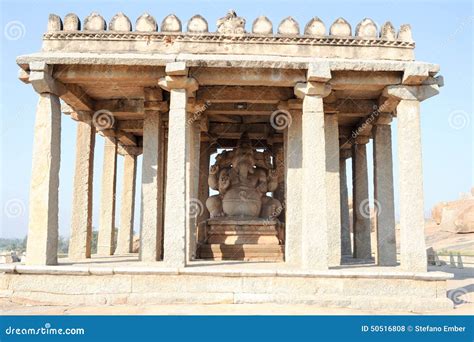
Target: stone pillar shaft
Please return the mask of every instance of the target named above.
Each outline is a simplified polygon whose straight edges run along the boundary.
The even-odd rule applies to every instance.
[[[204,204],[199,201],[199,176],[200,170],[199,166],[200,152],[200,128],[197,121],[191,119],[192,117],[190,114],[191,118],[187,121],[190,137],[189,136],[190,144],[189,158],[186,163],[187,167],[186,173],[188,186],[186,188],[187,192],[186,196],[188,200],[186,212],[188,218],[187,227],[189,239],[187,239],[187,254],[189,262],[190,261],[196,258],[197,236],[197,228],[198,218]]]
[[[400,193],[400,251],[401,265],[404,269],[417,272],[421,272],[426,271],[427,267],[426,249],[424,231],[424,217],[422,167],[422,155],[420,121],[420,103],[416,100],[401,100],[397,107],[398,129],[398,146]]]
[[[198,198],[202,209],[200,214],[198,217],[198,223],[207,220],[210,216],[209,212],[205,204],[207,199],[209,196],[209,191],[208,180],[210,164],[210,156],[211,152],[210,143],[206,141],[202,141],[204,142],[200,142],[200,148],[199,171],[199,181]]]
[[[328,260],[329,266],[338,266],[341,262],[341,221],[340,200],[339,149],[339,139],[338,120],[337,115],[333,114],[325,115],[325,121],[324,126],[326,145],[326,181],[327,203],[328,244]]]
[[[58,96],[51,93],[41,93],[37,104],[35,124],[32,164],[32,171],[30,191],[29,216],[29,225],[27,245],[27,264],[34,265],[53,265],[57,263],[58,232],[58,195],[60,160],[61,126],[61,108]]]
[[[323,97],[318,95],[306,95],[303,100],[302,132],[303,174],[303,190],[302,247],[302,263],[303,267],[311,269],[328,269],[328,215],[327,210],[328,206],[326,182],[326,150],[325,127],[325,118],[323,108]]]
[[[273,197],[279,200],[283,207],[282,213],[278,216],[279,221],[285,222],[286,203],[285,194],[285,183],[284,185],[285,177],[285,170],[284,151],[284,147],[282,143],[273,143],[273,153],[274,163],[276,171],[279,176],[279,181],[277,189],[273,193]]]
[[[69,259],[74,260],[79,260],[91,257],[92,223],[93,197],[93,181],[94,159],[95,137],[95,128],[91,121],[90,115],[83,121],[77,121],[76,152],[76,159],[73,192],[73,197],[71,227],[71,235],[69,245]]]
[[[356,143],[353,147],[352,155],[353,175],[353,247],[354,249],[353,254],[354,258],[367,259],[371,258],[371,240],[370,207],[368,189],[367,156],[366,155],[366,145]]]
[[[163,199],[162,195],[163,189],[163,167],[164,157],[163,136],[164,134],[160,112],[156,111],[146,111],[144,122],[143,153],[142,168],[142,195],[141,218],[140,245],[140,259],[143,261],[155,261],[160,259],[162,255],[163,223]]]
[[[346,158],[341,156],[340,161],[340,197],[341,219],[341,254],[349,256],[352,254],[351,242],[350,225],[350,218],[348,200],[347,176],[346,169]]]
[[[170,105],[168,131],[168,136],[173,138],[168,143],[165,212],[164,239],[164,251],[163,260],[167,265],[175,267],[184,267],[186,260],[186,236],[188,223],[187,206],[189,198],[187,198],[187,177],[186,172],[190,157],[189,134],[189,126],[187,123],[187,114],[186,110],[187,98],[187,93],[185,89],[170,89]]]
[[[303,187],[302,181],[303,177],[302,150],[302,114],[301,109],[290,110],[292,119],[291,124],[284,132],[284,143],[285,165],[286,169],[285,176],[285,191],[286,203],[285,210],[286,214],[285,231],[285,262],[296,265],[301,263],[302,235],[302,211],[303,199],[302,195]]]
[[[104,151],[101,197],[100,217],[98,238],[97,251],[98,255],[112,255],[114,251],[115,219],[116,186],[117,153],[117,145],[116,138],[112,137],[104,137]]]
[[[387,124],[376,124],[373,130],[374,183],[374,192],[375,208],[377,216],[376,227],[377,244],[376,261],[378,265],[385,266],[391,266],[396,265],[396,247],[395,224],[394,194],[393,191],[393,169],[392,158],[391,135],[391,126]]]
[[[117,246],[115,254],[131,253],[133,245],[133,236],[135,200],[136,178],[136,162],[137,158],[135,155],[125,154],[124,157],[124,166],[121,201],[120,226],[118,231]]]

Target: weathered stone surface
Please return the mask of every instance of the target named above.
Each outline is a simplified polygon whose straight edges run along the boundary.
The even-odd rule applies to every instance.
[[[88,116],[89,121],[77,121],[76,152],[76,160],[74,182],[73,200],[71,226],[71,235],[69,245],[68,255],[71,260],[80,260],[86,258],[90,258],[91,254],[92,227],[93,193],[94,147],[95,149],[95,128],[91,121],[90,113]]]
[[[61,112],[59,98],[55,95],[48,93],[39,94],[39,100],[37,105],[33,149],[32,170],[33,168],[30,190],[29,219],[29,225],[27,247],[28,254],[27,263],[31,265],[51,265],[57,263],[58,225],[58,197],[60,157]]]
[[[173,14],[171,14],[166,17],[163,20],[161,24],[161,32],[181,32],[182,30],[182,26],[181,22],[177,16]]]
[[[81,28],[81,23],[79,17],[74,13],[70,13],[66,15],[64,19],[64,31],[79,31]]]
[[[351,219],[349,211],[349,203],[347,183],[346,159],[341,150],[340,161],[340,191],[341,221],[341,255],[352,255],[351,238]]]
[[[373,20],[369,18],[365,18],[357,25],[355,33],[357,37],[360,37],[370,39],[375,39],[377,36],[377,27]]]
[[[129,18],[124,14],[121,12],[119,12],[112,18],[109,24],[109,30],[114,31],[124,31],[124,32],[133,30],[132,29],[132,25]]]
[[[114,251],[115,218],[116,186],[117,156],[117,142],[115,138],[111,137],[105,137],[104,148],[103,171],[102,177],[100,214],[98,240],[97,245],[97,253],[101,255],[112,255]]]
[[[439,202],[433,207],[431,213],[431,217],[435,222],[438,226],[441,223],[442,219],[442,212],[444,208],[448,206],[449,202]]]
[[[396,40],[397,35],[394,27],[391,22],[387,21],[389,22],[384,23],[384,24],[381,29],[380,34],[380,38],[385,40],[392,41]]]
[[[187,31],[190,32],[198,32],[196,33],[208,32],[208,24],[204,17],[200,15],[194,15],[188,22],[187,27]]]
[[[85,18],[84,23],[84,30],[91,31],[105,31],[107,27],[104,19],[100,14],[96,12],[92,12],[89,16]]]
[[[237,217],[270,219],[277,218],[281,212],[282,206],[280,202],[274,198],[265,194],[275,191],[278,185],[278,176],[274,171],[274,166],[271,162],[271,158],[268,152],[260,152],[252,148],[248,134],[244,132],[239,140],[238,147],[230,151],[226,150],[216,156],[216,162],[210,169],[208,183],[211,189],[218,191],[219,193],[208,198],[206,202],[211,218],[228,216]]]
[[[322,20],[317,17],[314,17],[309,21],[305,27],[304,33],[305,35],[320,36],[324,36],[326,33],[326,28]]]
[[[427,264],[426,257],[426,249],[424,235],[424,211],[423,200],[422,159],[419,102],[411,100],[401,100],[397,106],[398,130],[398,148],[400,193],[400,251],[401,265],[404,269],[419,272],[426,271]]]
[[[302,231],[302,264],[304,268],[318,270],[323,270],[328,268],[328,236],[329,232],[327,210],[328,203],[327,192],[326,169],[326,149],[323,98],[324,94],[320,93],[319,95],[306,95],[303,100],[302,145],[303,184]]]
[[[252,33],[259,34],[272,34],[273,32],[273,26],[271,21],[265,16],[258,16],[260,17],[256,18],[252,25]]]
[[[413,42],[411,27],[410,25],[405,24],[400,27],[398,34],[397,39],[406,42]]]
[[[286,224],[285,229],[286,233],[285,240],[285,261],[290,264],[296,264],[301,263],[301,255],[302,211],[303,200],[302,196],[303,186],[301,180],[303,176],[302,153],[302,113],[301,108],[288,108],[288,112],[292,119],[291,124],[284,132],[285,146],[285,160],[286,176],[285,181],[286,185],[285,189],[286,207]]]
[[[175,267],[181,267],[185,265],[186,259],[186,243],[185,239],[187,224],[187,203],[190,199],[186,197],[186,163],[188,160],[185,151],[189,151],[190,144],[189,129],[187,122],[186,103],[187,105],[187,94],[186,89],[171,89],[170,107],[168,129],[168,135],[175,137],[172,143],[168,144],[168,152],[165,203],[164,244],[163,260],[168,266]]]
[[[371,258],[371,244],[370,233],[371,229],[370,218],[370,211],[368,189],[368,183],[366,145],[362,143],[362,144],[357,143],[353,145],[352,155],[353,195],[353,254],[355,258],[366,259]]]
[[[234,10],[229,10],[226,16],[221,18],[217,22],[217,32],[224,34],[241,34],[245,33],[245,25],[246,21],[243,17],[238,17]]]
[[[61,31],[63,28],[63,24],[61,19],[58,15],[52,14],[49,15],[47,31],[49,32],[54,31]]]
[[[291,16],[282,20],[278,27],[278,34],[285,35],[299,35],[300,31],[299,25],[297,21],[293,18]]]
[[[374,199],[375,205],[377,248],[376,259],[377,265],[389,266],[393,266],[397,264],[396,255],[395,226],[395,217],[393,179],[392,146],[391,139],[391,126],[387,124],[376,124],[373,130],[373,150],[374,172]]]
[[[328,262],[329,266],[339,266],[341,262],[341,218],[340,197],[339,152],[338,115],[332,114],[325,114],[324,122],[324,126],[326,145],[326,181],[327,203],[328,241]]]
[[[137,18],[135,26],[135,30],[139,32],[154,32],[158,30],[158,26],[154,17],[147,13],[143,13],[139,18]]]
[[[440,229],[456,233],[470,233],[474,232],[474,197],[470,197],[450,202],[447,202],[443,205],[438,205],[438,211],[440,211],[439,219],[440,221]]]
[[[134,219],[135,198],[136,178],[137,156],[129,154],[125,154],[124,157],[123,180],[121,201],[120,222],[120,226],[118,231],[117,246],[115,253],[117,254],[124,253],[131,253],[132,251]]]
[[[349,23],[343,18],[339,18],[331,25],[330,30],[330,35],[333,36],[351,36],[351,27]]]
[[[161,114],[157,111],[147,111],[144,122],[143,158],[142,171],[142,198],[141,219],[140,242],[140,259],[143,261],[155,261],[161,258],[162,252],[161,242],[163,235],[162,223],[163,217],[162,204],[163,160],[164,147],[163,142],[163,131],[161,127]]]

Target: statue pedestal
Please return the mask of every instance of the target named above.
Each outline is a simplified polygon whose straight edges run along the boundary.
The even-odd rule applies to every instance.
[[[202,235],[197,239],[201,240],[198,247],[198,258],[202,259],[223,260],[269,261],[284,261],[283,226],[278,220],[258,219],[245,219],[241,218],[225,217],[206,220]]]

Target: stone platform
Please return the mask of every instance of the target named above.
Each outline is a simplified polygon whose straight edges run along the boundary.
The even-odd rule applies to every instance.
[[[205,230],[205,236],[202,243],[198,245],[198,258],[202,259],[221,260],[267,261],[284,261],[283,229],[282,225],[278,220],[258,219],[223,218],[221,219],[211,219],[207,220]]]
[[[403,272],[397,267],[383,268],[367,265],[355,265],[319,272],[298,270],[283,263],[267,263],[211,261],[191,262],[186,268],[167,268],[160,262],[145,264],[137,262],[136,256],[101,258],[94,256],[92,260],[74,264],[63,261],[57,266],[0,265],[0,288],[0,295],[15,301],[33,301],[39,304],[72,305],[129,305],[185,303],[204,304],[231,303],[236,304],[253,303],[306,304],[322,307],[388,311],[426,311],[452,308],[452,302],[446,297],[447,281],[452,275],[441,272],[425,272],[421,273]]]

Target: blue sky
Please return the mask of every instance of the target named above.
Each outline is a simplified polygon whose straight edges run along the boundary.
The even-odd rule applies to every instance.
[[[25,85],[17,79],[18,68],[15,62],[16,56],[40,51],[41,37],[45,30],[49,12],[63,16],[73,11],[83,19],[92,11],[99,11],[108,22],[116,12],[124,12],[133,22],[145,11],[156,17],[158,23],[169,13],[175,13],[184,23],[195,14],[201,14],[208,20],[211,31],[215,30],[215,22],[231,8],[247,19],[247,30],[258,15],[267,15],[276,27],[283,18],[292,15],[303,27],[314,16],[320,17],[328,27],[338,17],[342,16],[350,22],[353,28],[365,17],[370,17],[380,26],[389,19],[397,28],[404,23],[411,24],[416,45],[416,60],[438,63],[446,82],[439,95],[422,103],[422,122],[425,204],[426,214],[436,202],[456,199],[461,192],[468,192],[473,183],[473,137],[474,129],[472,113],[473,105],[473,30],[474,18],[471,1],[300,1],[296,0],[250,1],[246,0],[234,1],[89,1],[38,1],[4,0],[1,4],[1,74],[0,171],[2,212],[0,237],[23,237],[27,233],[28,217],[28,197],[31,168],[32,139],[37,96],[30,85]],[[70,225],[75,147],[75,122],[63,116],[62,145],[60,183],[60,235],[69,235]],[[94,194],[94,227],[98,224],[99,196],[102,161],[103,138],[98,137],[96,147]],[[395,120],[393,133],[394,143],[395,187],[398,188]],[[120,195],[123,158],[119,158],[118,193]],[[369,159],[369,176],[372,177],[371,159]],[[139,189],[141,168],[137,171]],[[139,207],[139,192],[137,190],[137,210]],[[371,157],[371,143],[367,153]],[[137,215],[135,230],[139,224]]]

